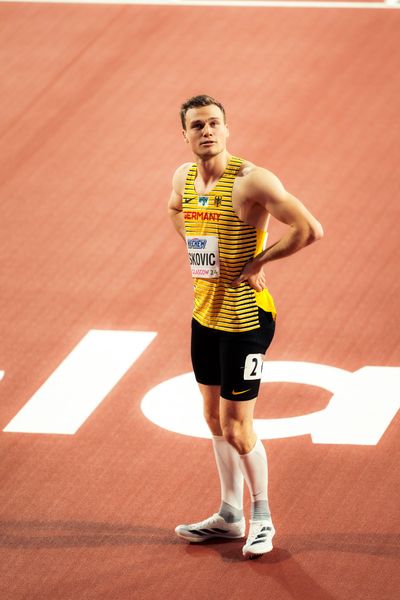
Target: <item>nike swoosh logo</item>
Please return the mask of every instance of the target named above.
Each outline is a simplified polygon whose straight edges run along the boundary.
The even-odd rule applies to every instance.
[[[246,390],[240,391],[234,391],[233,389],[232,394],[233,395],[238,395],[243,394],[251,390],[251,388]]]

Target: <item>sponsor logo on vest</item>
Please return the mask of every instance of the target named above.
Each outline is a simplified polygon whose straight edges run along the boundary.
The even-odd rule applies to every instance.
[[[207,244],[207,239],[195,238],[193,239],[189,239],[187,240],[188,248],[191,249],[205,249],[205,248]]]
[[[199,196],[198,199],[198,203],[200,206],[207,207],[209,203],[209,197],[207,196]]]

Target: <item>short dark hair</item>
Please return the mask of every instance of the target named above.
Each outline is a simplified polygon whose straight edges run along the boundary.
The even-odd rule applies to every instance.
[[[182,104],[180,111],[180,115],[183,128],[186,130],[186,114],[189,109],[194,108],[202,107],[211,105],[215,105],[220,108],[224,118],[224,123],[226,118],[225,110],[221,103],[216,100],[210,96],[206,95],[198,95],[189,99]]]

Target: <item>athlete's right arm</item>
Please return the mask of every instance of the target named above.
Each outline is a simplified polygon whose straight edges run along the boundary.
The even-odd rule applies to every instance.
[[[172,190],[168,205],[168,213],[175,228],[179,235],[185,240],[185,234],[184,219],[182,209],[182,199],[186,177],[190,163],[183,164],[175,171],[172,182]]]

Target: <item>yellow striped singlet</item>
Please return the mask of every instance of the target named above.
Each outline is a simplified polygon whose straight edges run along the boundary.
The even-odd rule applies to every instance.
[[[197,174],[197,167],[195,163],[190,167],[186,180],[182,203],[186,236],[213,236],[218,238],[220,269],[219,277],[211,279],[194,278],[194,306],[193,317],[203,326],[229,332],[242,332],[259,328],[259,308],[272,313],[275,319],[276,313],[273,298],[267,289],[257,293],[245,282],[236,288],[230,287],[230,282],[240,274],[246,262],[263,250],[266,233],[252,226],[245,224],[235,213],[232,204],[232,191],[235,179],[244,161],[236,157],[231,157],[223,174],[213,189],[208,194],[198,195],[195,189],[195,181]]]

